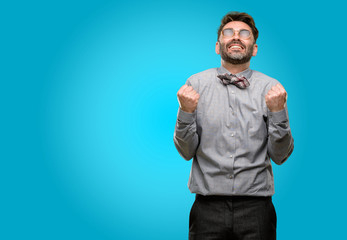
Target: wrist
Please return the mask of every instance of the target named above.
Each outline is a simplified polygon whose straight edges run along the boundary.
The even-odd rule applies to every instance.
[[[269,109],[271,113],[272,112],[279,112],[285,109],[284,107],[282,108],[275,108]]]
[[[194,122],[195,116],[195,114],[187,112],[186,112],[180,108],[179,107],[178,114],[178,120],[180,120],[182,122],[186,123],[190,123]]]
[[[180,107],[181,110],[187,113],[192,113],[196,110],[189,109],[182,107]]]

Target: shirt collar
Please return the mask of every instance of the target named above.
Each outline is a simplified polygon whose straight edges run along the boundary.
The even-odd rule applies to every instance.
[[[246,77],[249,81],[252,75],[252,70],[249,68],[247,68],[247,69],[241,72],[237,73],[236,74],[237,77]],[[227,69],[222,66],[220,66],[217,70],[218,74],[224,74],[226,73],[231,74]]]

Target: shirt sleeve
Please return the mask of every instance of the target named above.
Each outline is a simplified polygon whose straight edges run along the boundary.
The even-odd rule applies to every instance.
[[[192,113],[185,112],[179,108],[178,113],[175,129],[174,138],[174,143],[179,153],[185,160],[189,160],[193,158],[196,152],[197,146],[198,148],[199,140],[198,135],[196,131],[196,112]]]
[[[192,113],[185,112],[180,107],[178,110],[177,118],[174,135],[174,143],[176,148],[181,156],[186,160],[190,160],[195,156],[199,143],[199,137],[197,133],[196,118],[196,111]],[[198,92],[198,87],[196,84],[194,87],[191,81],[193,77],[192,75],[186,82],[187,86],[192,86]]]
[[[294,141],[291,132],[289,122],[287,106],[284,109],[278,112],[269,112],[268,117],[268,140],[267,145],[268,153],[271,159],[278,165],[282,164],[286,161],[293,151],[294,147]]]

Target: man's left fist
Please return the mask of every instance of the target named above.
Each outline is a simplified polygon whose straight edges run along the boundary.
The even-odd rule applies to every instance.
[[[270,111],[273,112],[277,112],[282,110],[285,108],[285,104],[287,99],[287,94],[284,88],[281,84],[277,84],[270,89],[265,97],[266,104]]]

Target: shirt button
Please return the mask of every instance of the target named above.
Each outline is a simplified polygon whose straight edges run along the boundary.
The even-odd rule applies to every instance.
[[[234,94],[234,91],[232,89],[231,93]]]
[[[229,178],[232,179],[234,177],[231,175],[229,175]]]
[[[232,133],[231,136],[234,137],[234,133]]]
[[[232,156],[234,155],[230,155],[230,158],[234,157]]]

